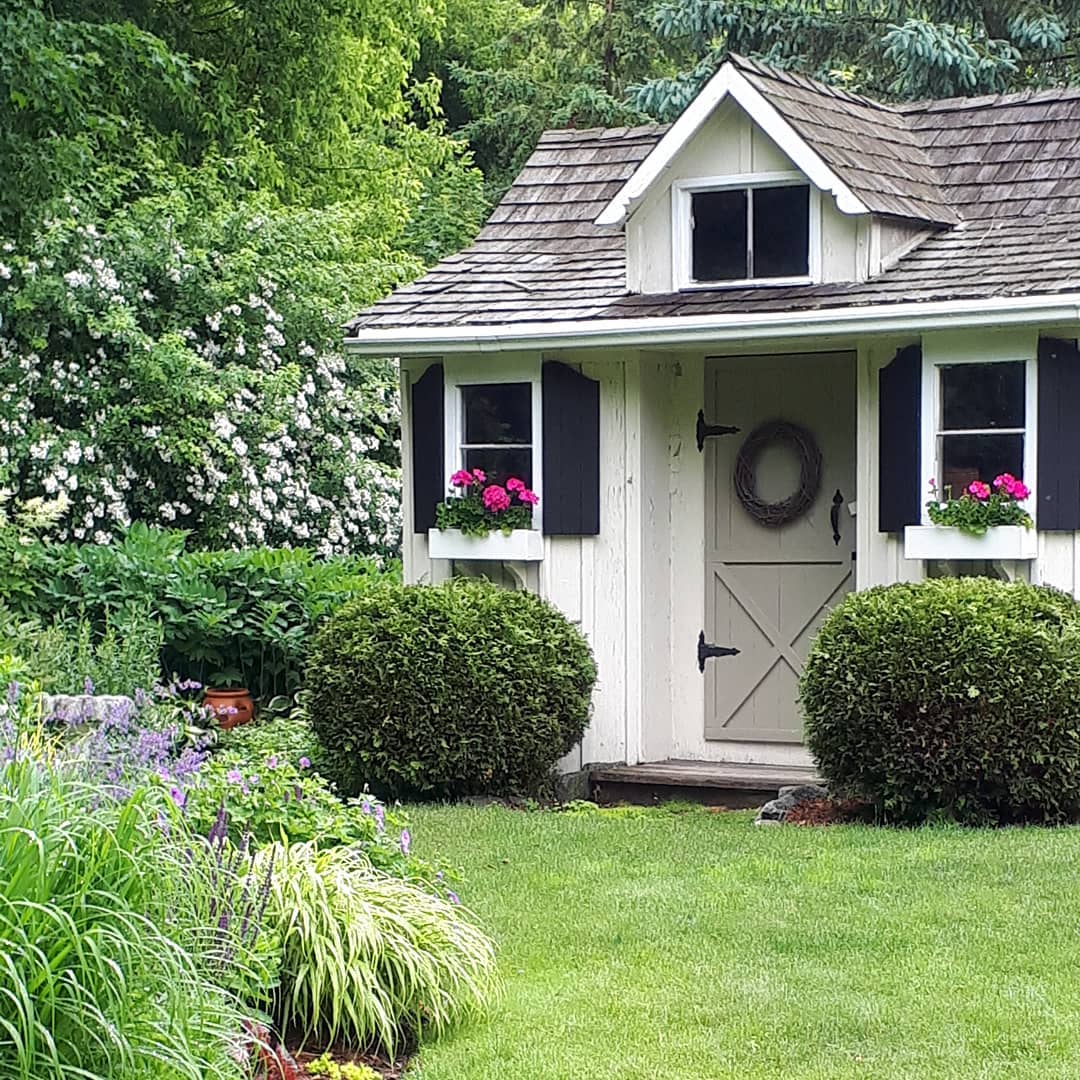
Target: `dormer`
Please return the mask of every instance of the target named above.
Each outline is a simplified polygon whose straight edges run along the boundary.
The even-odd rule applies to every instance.
[[[957,218],[939,195],[935,171],[899,114],[889,107],[735,57],[729,59],[644,159],[595,221],[598,226],[625,228],[628,292],[654,294],[691,290],[861,282],[871,278],[931,233],[956,224]]]

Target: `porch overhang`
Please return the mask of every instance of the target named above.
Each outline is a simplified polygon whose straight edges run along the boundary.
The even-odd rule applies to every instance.
[[[345,348],[353,354],[403,357],[556,348],[618,347],[661,348],[702,344],[796,342],[812,338],[840,338],[870,334],[914,334],[950,329],[1069,325],[1080,321],[1080,292],[1006,298],[915,302],[783,312],[512,323],[475,325],[372,328],[344,341]]]

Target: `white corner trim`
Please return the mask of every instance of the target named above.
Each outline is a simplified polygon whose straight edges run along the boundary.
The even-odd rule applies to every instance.
[[[357,355],[391,356],[428,355],[435,349],[444,354],[518,352],[531,349],[583,347],[647,347],[708,343],[710,347],[729,342],[796,340],[819,337],[883,333],[923,333],[936,330],[1042,325],[1048,326],[1080,324],[1080,292],[1035,296],[928,302],[913,301],[891,304],[780,312],[578,320],[494,324],[406,327],[363,330],[361,336],[344,339],[345,348]]]
[[[867,214],[869,209],[795,130],[779,112],[749,81],[730,60],[720,68],[641,163],[595,220],[597,226],[616,226],[622,224],[655,181],[697,132],[722,101],[729,95],[742,106],[754,121],[798,167],[815,186],[834,195],[839,211],[848,214]]]

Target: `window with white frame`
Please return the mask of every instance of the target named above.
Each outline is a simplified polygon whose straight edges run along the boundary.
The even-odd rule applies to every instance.
[[[928,402],[924,394],[924,408],[929,404],[932,421],[932,475],[945,497],[958,497],[973,480],[988,482],[1006,472],[1034,485],[1034,360],[990,361],[970,361],[932,364],[929,371]]]
[[[682,286],[796,283],[810,281],[815,273],[818,205],[811,187],[799,173],[736,177],[721,181],[694,181],[676,185],[674,233],[678,276]]]
[[[445,458],[448,476],[459,469],[482,469],[489,483],[503,484],[514,476],[543,498],[541,437],[542,417],[541,373],[539,360],[510,361],[500,366],[497,377],[489,365],[450,360],[445,365]],[[533,511],[533,528],[541,529],[542,502]]]
[[[532,385],[528,382],[469,384],[459,386],[460,430],[460,465],[467,470],[482,469],[492,483],[504,484],[509,477],[516,477],[531,486],[534,478],[533,459],[533,418]]]

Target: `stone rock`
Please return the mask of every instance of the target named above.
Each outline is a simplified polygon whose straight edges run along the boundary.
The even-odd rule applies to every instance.
[[[132,698],[121,695],[55,695],[41,694],[41,700],[43,715],[46,719],[53,719],[71,724],[98,723],[110,715],[133,716],[137,706]]]
[[[791,810],[802,803],[828,798],[828,790],[820,785],[804,784],[802,785],[786,786],[779,789],[778,797],[766,803],[760,809],[754,824],[779,824],[783,822]]]

